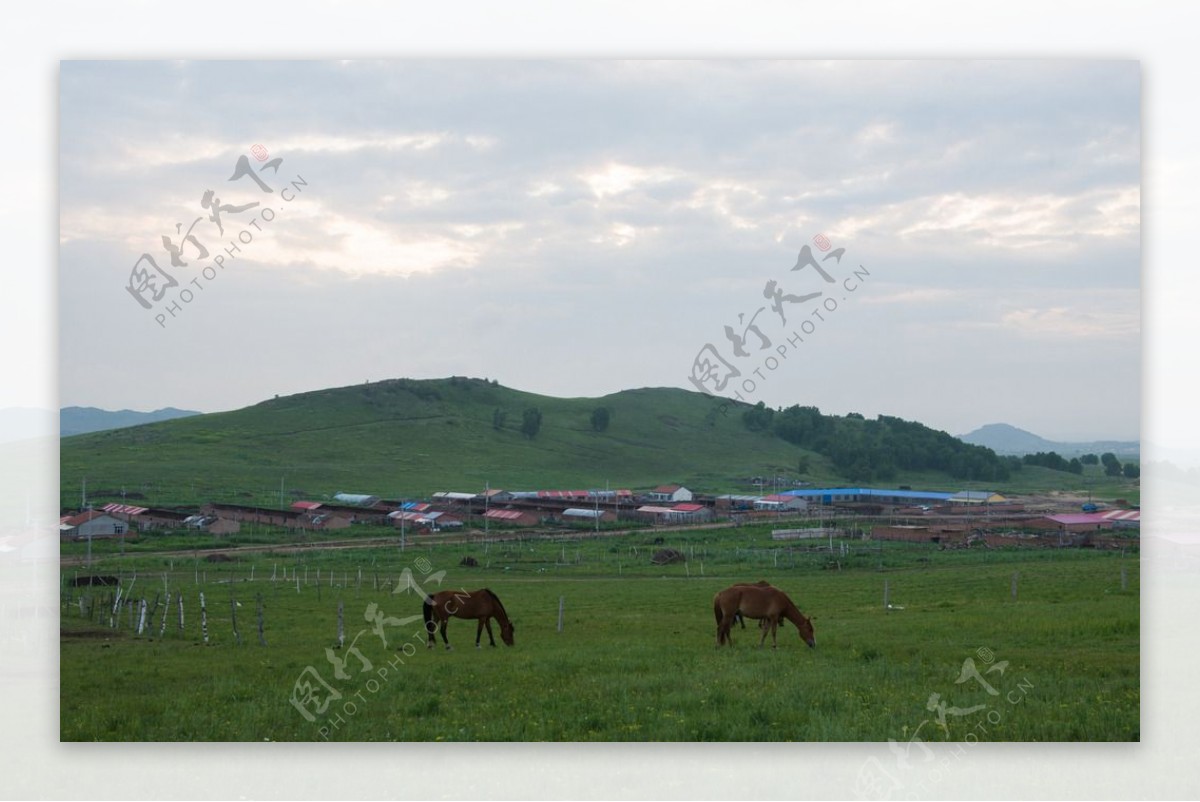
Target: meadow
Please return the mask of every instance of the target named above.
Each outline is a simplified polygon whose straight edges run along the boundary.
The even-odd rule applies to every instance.
[[[154,611],[143,634],[136,634],[137,606],[112,608],[112,588],[71,588],[82,568],[64,567],[61,646],[61,739],[65,741],[803,741],[1135,741],[1139,739],[1139,566],[1137,554],[1079,550],[959,549],[847,539],[778,549],[766,529],[659,534],[648,532],[588,539],[533,539],[377,548],[260,552],[218,564],[172,554],[97,554],[92,573],[120,575],[124,591]],[[809,649],[789,624],[779,629],[778,648],[757,648],[758,629],[734,630],[735,647],[716,649],[712,594],[735,581],[763,579],[783,588],[814,622],[817,648]],[[419,591],[485,587],[499,594],[515,624],[515,646],[474,649],[475,622],[452,619],[448,631],[454,650],[425,649]],[[649,562],[656,550],[679,549],[687,561],[659,566]],[[207,642],[200,626],[199,592],[206,596]],[[178,628],[176,599],[185,599],[183,630]],[[343,614],[344,644],[338,642],[338,606]],[[264,646],[256,625],[261,605]]]

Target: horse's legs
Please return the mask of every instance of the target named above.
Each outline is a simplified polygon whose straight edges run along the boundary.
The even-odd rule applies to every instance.
[[[451,649],[447,636],[447,629],[448,617],[440,622],[440,633],[447,650]]]
[[[491,647],[495,647],[496,645],[494,638],[493,631],[490,622],[491,618],[483,619],[482,623],[486,628],[488,634]]]
[[[769,616],[762,620],[761,625],[761,635],[759,648],[762,648],[765,644],[765,640],[770,629],[770,624],[771,620]]]
[[[481,648],[480,642],[484,626],[484,619],[479,619],[477,622],[477,628],[476,647],[477,649]]]

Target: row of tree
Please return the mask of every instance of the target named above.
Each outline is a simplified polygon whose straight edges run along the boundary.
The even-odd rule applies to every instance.
[[[1090,453],[1068,461],[1054,451],[1026,455],[1022,458],[1024,464],[1037,465],[1057,470],[1061,470],[1076,474],[1082,474],[1084,465],[1103,465],[1105,475],[1112,477],[1140,478],[1140,466],[1135,462],[1122,463],[1111,451],[1098,456]]]
[[[845,416],[823,415],[817,407],[794,405],[776,412],[761,402],[743,413],[743,422],[750,431],[768,431],[790,443],[826,456],[840,473],[853,482],[885,481],[894,478],[900,470],[937,470],[963,480],[1003,481],[1009,477],[1015,461],[998,457],[991,449],[966,443],[946,433],[932,429],[919,423],[882,415],[871,421],[856,412]]]

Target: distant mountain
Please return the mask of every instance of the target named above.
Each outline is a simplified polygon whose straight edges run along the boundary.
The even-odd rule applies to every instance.
[[[1051,441],[1025,430],[1003,423],[985,425],[967,434],[958,436],[964,442],[989,448],[999,454],[1020,456],[1042,452],[1055,452],[1064,457],[1071,457],[1091,453],[1099,455],[1109,451],[1118,457],[1138,458],[1140,451],[1140,441],[1101,441],[1071,442]]]
[[[77,407],[73,406],[60,409],[60,438],[80,434],[118,429],[197,415],[202,413],[169,407],[149,412],[142,412],[130,410],[109,411],[92,407]]]

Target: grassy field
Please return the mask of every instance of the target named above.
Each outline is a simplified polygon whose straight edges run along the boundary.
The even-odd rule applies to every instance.
[[[775,550],[765,529],[673,534],[657,544],[653,533],[577,541],[532,540],[378,549],[261,553],[226,564],[155,554],[98,557],[94,572],[119,574],[132,596],[153,606],[167,588],[173,595],[165,636],[159,634],[164,607],[158,605],[149,632],[135,634],[131,607],[120,610],[116,628],[109,627],[111,589],[64,588],[61,653],[61,739],[68,741],[376,741],[615,741],[860,740],[1126,741],[1139,739],[1139,576],[1137,555],[1069,550],[940,550],[930,546],[835,540],[833,552]],[[817,647],[809,650],[789,624],[780,630],[778,649],[757,649],[758,630],[734,631],[735,647],[716,650],[711,595],[732,581],[767,579],[787,591],[815,625]],[[424,648],[418,594],[400,580],[407,575],[427,590],[490,587],[501,597],[516,625],[516,646],[473,649],[474,623],[453,619],[448,628],[454,651]],[[684,552],[687,562],[655,567],[648,558],[664,546]],[[346,648],[335,649],[339,603],[344,611]],[[208,643],[200,632],[199,592],[206,595]],[[266,646],[258,641],[256,609],[261,598]],[[185,606],[184,630],[178,630],[175,601],[182,594]],[[235,611],[242,645],[235,642],[231,609]],[[301,709],[306,686],[319,694]],[[376,612],[385,620],[377,634],[370,621]],[[343,663],[339,677],[326,652]],[[883,607],[884,584],[894,608]],[[479,567],[459,565],[469,555]]]

